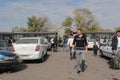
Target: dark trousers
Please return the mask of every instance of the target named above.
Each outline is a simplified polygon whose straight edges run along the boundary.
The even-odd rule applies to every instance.
[[[94,54],[96,57],[97,53],[97,50],[94,50]]]
[[[74,58],[73,57],[72,51],[72,47],[69,47],[70,53],[70,59]]]

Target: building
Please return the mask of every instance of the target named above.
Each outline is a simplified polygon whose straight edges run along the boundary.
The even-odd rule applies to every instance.
[[[0,39],[4,40],[9,39],[13,39],[11,40],[17,39],[23,37],[33,37],[42,36],[46,36],[47,37],[53,35],[55,36],[59,33],[55,32],[0,32]]]

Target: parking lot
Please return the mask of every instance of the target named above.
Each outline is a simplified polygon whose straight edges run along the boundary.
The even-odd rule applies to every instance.
[[[48,52],[48,56],[47,56],[45,61],[41,63],[40,63],[37,61],[26,61],[19,66],[18,67],[17,69],[10,72],[5,71],[1,71],[0,74],[0,80],[120,80],[120,70],[112,70],[109,66],[109,59],[105,58],[101,58],[100,56],[93,56],[92,50],[91,52],[90,50],[86,56],[86,60],[87,68],[85,72],[81,72],[80,74],[77,74],[76,70],[74,68],[76,61],[74,60],[71,61],[69,58],[69,52],[63,52],[61,48],[60,49],[59,47],[58,52]]]

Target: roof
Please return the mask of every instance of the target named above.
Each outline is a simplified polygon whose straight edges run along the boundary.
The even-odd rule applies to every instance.
[[[32,34],[39,34],[44,35],[47,34],[45,35],[50,34],[57,34],[59,32],[0,32],[0,35],[19,35]]]

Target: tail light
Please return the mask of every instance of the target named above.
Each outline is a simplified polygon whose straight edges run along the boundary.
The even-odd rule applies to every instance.
[[[12,47],[11,51],[14,52],[15,52],[15,50],[13,45],[12,43]]]
[[[35,49],[35,51],[40,51],[40,46],[38,44]]]

